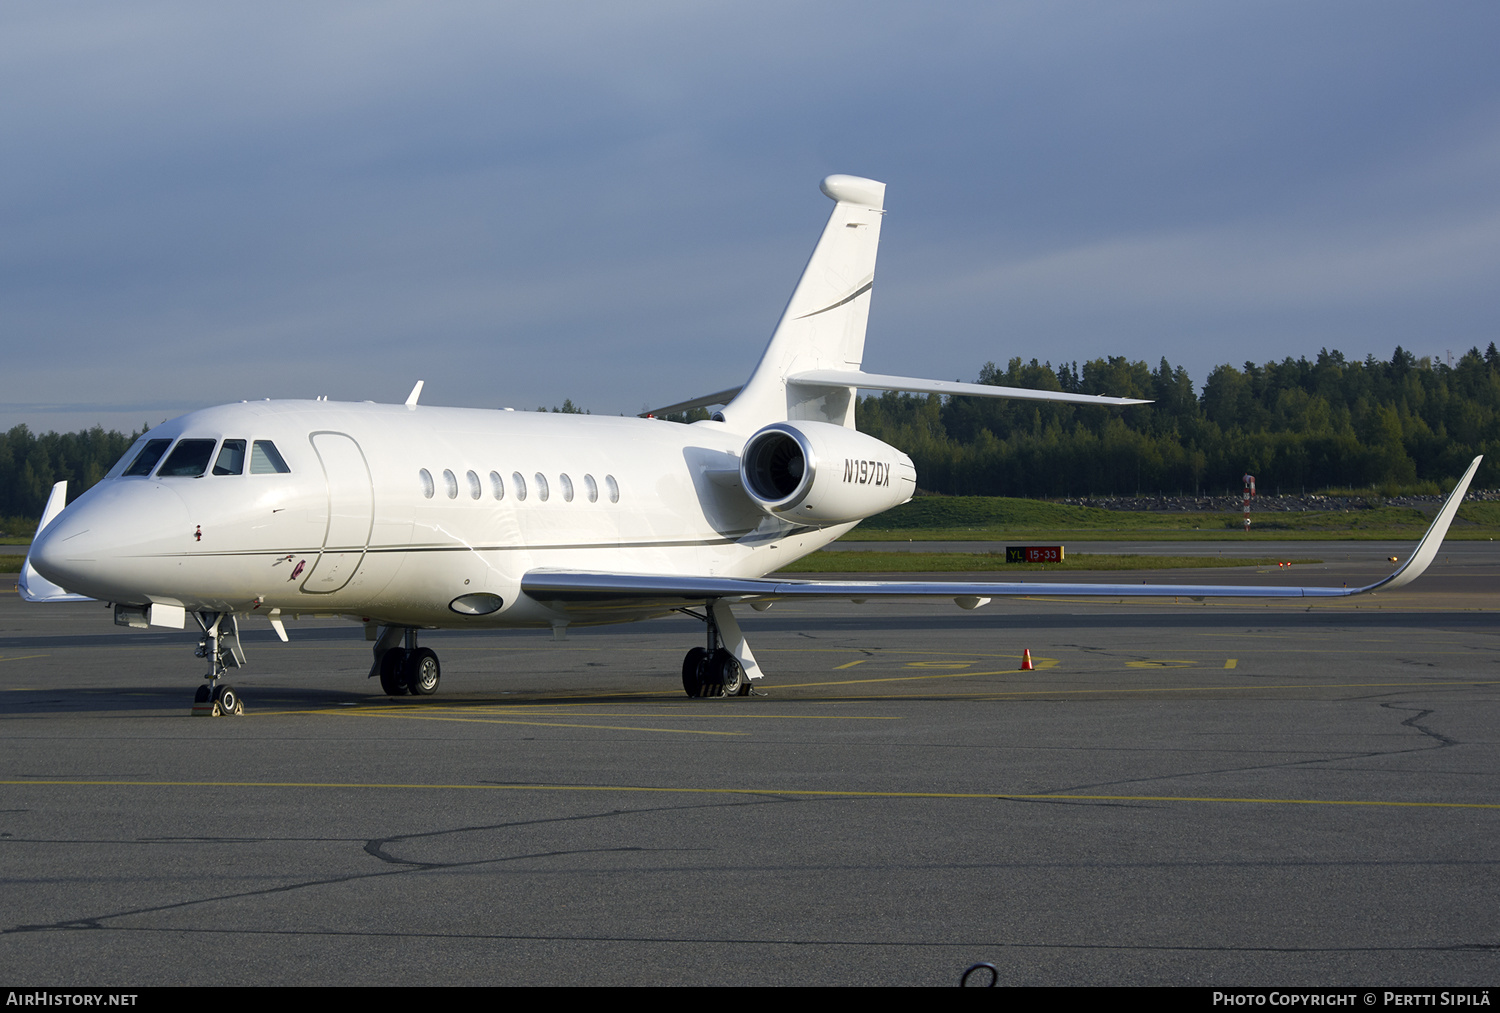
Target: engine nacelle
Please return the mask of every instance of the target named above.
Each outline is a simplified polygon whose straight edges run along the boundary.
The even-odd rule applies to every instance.
[[[910,457],[874,438],[841,426],[814,421],[777,422],[760,429],[747,441],[741,457],[740,474],[743,489],[766,513],[794,523],[826,526],[859,520],[909,501],[915,489],[915,470]]]

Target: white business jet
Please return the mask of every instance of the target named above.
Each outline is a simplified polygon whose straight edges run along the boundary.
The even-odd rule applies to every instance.
[[[421,381],[403,405],[267,400],[196,411],[146,432],[100,482],[66,507],[63,483],[54,488],[23,570],[20,591],[30,602],[89,598],[113,603],[117,624],[201,629],[207,682],[199,689],[194,713],[242,713],[226,671],[243,666],[240,620],[264,615],[283,641],[285,616],[342,616],[364,623],[375,652],[371,672],[389,695],[431,695],[440,683],[439,658],[417,642],[419,630],[566,627],[632,621],[678,612],[703,620],[707,638],[683,660],[683,686],[689,696],[745,695],[763,674],[730,607],[740,602],[762,610],[778,599],[939,596],[971,609],[1003,595],[1333,597],[1405,585],[1430,564],[1478,466],[1470,466],[1407,564],[1377,584],[1356,588],[1001,583],[793,581],[764,576],[842,536],[863,519],[908,501],[917,485],[909,457],[853,428],[857,389],[871,389],[1128,406],[1141,401],[866,373],[861,366],[886,186],[873,180],[834,174],[821,183],[835,207],[758,365],[743,386],[658,410],[723,405],[711,419],[685,425],[655,420],[420,406]]]

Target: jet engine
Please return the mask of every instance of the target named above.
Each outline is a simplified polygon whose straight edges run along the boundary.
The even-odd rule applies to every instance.
[[[740,476],[743,490],[767,513],[790,522],[822,527],[856,521],[909,501],[915,489],[915,470],[909,456],[869,436],[841,426],[813,421],[777,422],[758,430],[747,442],[741,455]]]

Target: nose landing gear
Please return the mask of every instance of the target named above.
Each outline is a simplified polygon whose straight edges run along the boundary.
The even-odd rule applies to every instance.
[[[192,712],[193,716],[244,716],[244,706],[233,687],[221,681],[229,669],[244,667],[245,656],[240,642],[236,618],[232,613],[212,612],[194,612],[193,616],[204,634],[194,655],[209,659],[209,670],[203,677],[209,681],[196,692]]]

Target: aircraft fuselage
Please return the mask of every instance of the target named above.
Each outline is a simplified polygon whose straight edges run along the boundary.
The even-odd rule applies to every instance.
[[[145,434],[106,478],[68,507],[39,537],[31,552],[38,571],[70,590],[106,601],[236,613],[337,614],[408,626],[476,628],[555,625],[564,616],[520,593],[521,575],[540,568],[759,577],[829,542],[854,524],[812,527],[770,516],[739,490],[737,468],[745,437],[714,421],[685,425],[647,419],[323,401],[264,401],[221,406],[187,414]],[[195,440],[213,441],[199,475],[124,474],[152,440],[172,440],[156,470],[165,473],[173,452]],[[568,616],[570,622],[628,621],[661,612],[657,609]],[[254,468],[249,458],[269,442],[286,469]],[[220,456],[239,450],[238,474],[215,474]]]

